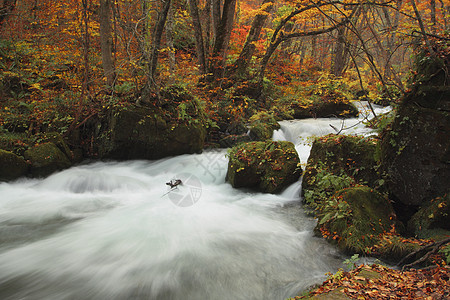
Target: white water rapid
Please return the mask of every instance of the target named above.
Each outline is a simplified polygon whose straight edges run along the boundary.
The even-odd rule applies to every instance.
[[[209,151],[196,155],[187,155],[154,161],[100,162],[77,166],[41,180],[24,179],[0,184],[0,299],[181,299],[185,300],[196,299],[285,299],[308,287],[325,279],[325,274],[341,266],[342,259],[334,248],[311,233],[316,221],[305,215],[299,202],[300,183],[293,184],[280,195],[271,195],[235,189],[225,182],[227,160],[224,151]],[[274,138],[292,140],[296,145],[305,164],[309,147],[302,145],[298,136],[325,134],[333,130],[328,124],[336,121],[335,127],[340,128],[340,120],[283,121],[281,130],[275,133]],[[165,182],[181,177],[183,184],[171,191]],[[359,126],[352,129],[363,133],[366,129]],[[346,120],[346,126],[350,124],[356,120]]]

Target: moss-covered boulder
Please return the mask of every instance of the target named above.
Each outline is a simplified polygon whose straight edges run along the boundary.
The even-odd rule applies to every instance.
[[[187,111],[183,110],[183,115],[175,118],[164,118],[165,114],[170,112],[158,108],[135,106],[123,108],[118,108],[110,111],[107,124],[101,129],[101,133],[98,139],[99,150],[99,157],[117,159],[156,159],[164,157],[189,153],[197,153],[202,151],[206,134],[206,130],[201,119],[194,118],[187,120],[183,120],[183,118],[191,118]]]
[[[316,139],[313,144],[304,174],[302,185],[303,192],[309,189],[313,189],[317,182],[315,177],[320,169],[326,168],[330,172],[335,175],[340,175],[342,171],[348,176],[354,178],[356,182],[363,183],[374,188],[379,186],[381,182],[377,172],[378,159],[377,158],[377,140],[356,136],[348,136],[331,134],[326,136]]]
[[[293,117],[297,119],[313,118],[330,117],[337,117],[342,118],[357,117],[359,113],[358,109],[352,103],[347,100],[327,100],[317,99],[313,101],[303,101],[301,100],[292,102],[291,107],[293,111]]]
[[[276,120],[272,113],[264,112],[259,112],[251,117],[249,120],[249,126],[250,130],[249,133],[250,138],[255,141],[264,141],[272,138],[274,130],[280,129],[280,125]]]
[[[323,236],[332,241],[337,241],[339,247],[349,253],[366,253],[368,248],[372,247],[379,242],[380,237],[384,232],[389,232],[395,220],[395,214],[392,206],[389,200],[372,188],[365,186],[358,186],[337,191],[331,198],[321,204],[317,211],[318,222],[317,229]]]
[[[34,177],[43,177],[47,176],[56,171],[68,168],[71,166],[71,162],[67,157],[55,144],[51,142],[46,142],[48,143],[41,144],[27,150],[24,154],[25,159],[29,161],[31,165],[30,168],[30,175]]]
[[[382,144],[382,169],[388,176],[388,185],[394,199],[407,206],[420,206],[434,198],[450,192],[450,97],[450,77],[448,69],[450,65],[450,55],[446,54],[437,59],[429,55],[422,55],[417,70],[418,74],[414,79],[415,83],[410,91],[401,100],[391,129],[384,134]]]
[[[70,149],[67,144],[59,133],[55,132],[49,132],[43,134],[42,138],[44,142],[50,142],[54,144],[56,146],[65,154],[67,158],[72,159],[73,155],[72,151]]]
[[[255,188],[262,192],[273,193],[279,192],[284,188],[298,180],[302,172],[298,155],[293,144],[287,141],[277,142],[270,141],[266,142],[261,141],[241,144],[232,148],[229,154],[229,158],[228,171],[226,177],[227,181],[230,182],[233,187],[237,188],[244,187]]]
[[[0,149],[0,181],[7,181],[16,179],[22,176],[25,176],[28,170],[28,166],[23,158],[11,152]]]
[[[436,239],[440,236],[450,235],[450,194],[448,194],[444,197],[438,197],[434,199],[428,204],[423,207],[409,220],[407,228],[408,229],[408,233],[419,238],[432,238]]]

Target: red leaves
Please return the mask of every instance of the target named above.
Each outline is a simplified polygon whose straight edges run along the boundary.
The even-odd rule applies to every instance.
[[[448,266],[438,267],[428,270],[412,270],[403,272],[395,270],[379,265],[374,265],[370,266],[362,265],[355,270],[350,272],[344,272],[326,281],[317,289],[312,292],[309,296],[340,291],[352,299],[423,299],[449,299],[450,295],[450,285],[449,281],[450,273],[450,269]],[[294,299],[300,299],[303,297],[298,297]]]

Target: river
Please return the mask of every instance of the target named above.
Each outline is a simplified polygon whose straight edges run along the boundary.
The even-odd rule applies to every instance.
[[[301,183],[295,183],[278,195],[264,194],[244,189],[234,189],[225,182],[227,163],[226,150],[208,150],[201,154],[185,155],[153,161],[101,162],[86,163],[55,174],[45,179],[21,179],[8,183],[0,183],[0,299],[216,299],[286,299],[314,284],[322,282],[326,277],[325,273],[335,271],[342,266],[343,258],[334,247],[313,235],[315,220],[303,212],[299,196]],[[335,119],[308,119],[299,121],[282,121],[280,130],[274,133],[274,140],[290,140],[296,144],[302,163],[306,163],[310,148],[308,136],[325,134],[335,131],[329,124],[341,129],[342,121]],[[344,133],[371,134],[357,119],[347,119],[343,127],[355,126]],[[172,190],[166,183],[174,179],[182,179],[183,184]],[[377,113],[387,110],[377,106]]]

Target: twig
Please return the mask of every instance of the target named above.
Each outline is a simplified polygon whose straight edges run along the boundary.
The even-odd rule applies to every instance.
[[[410,268],[410,267],[418,264],[425,261],[427,259],[433,254],[437,252],[441,246],[446,245],[444,244],[450,243],[450,237],[445,239],[425,246],[409,254],[402,259],[397,263],[397,267],[398,266],[404,265],[403,266],[402,268],[402,272],[405,268]],[[432,249],[428,251],[420,258],[408,264],[402,265],[409,259],[415,256],[421,252],[426,250],[430,248],[432,248]]]

